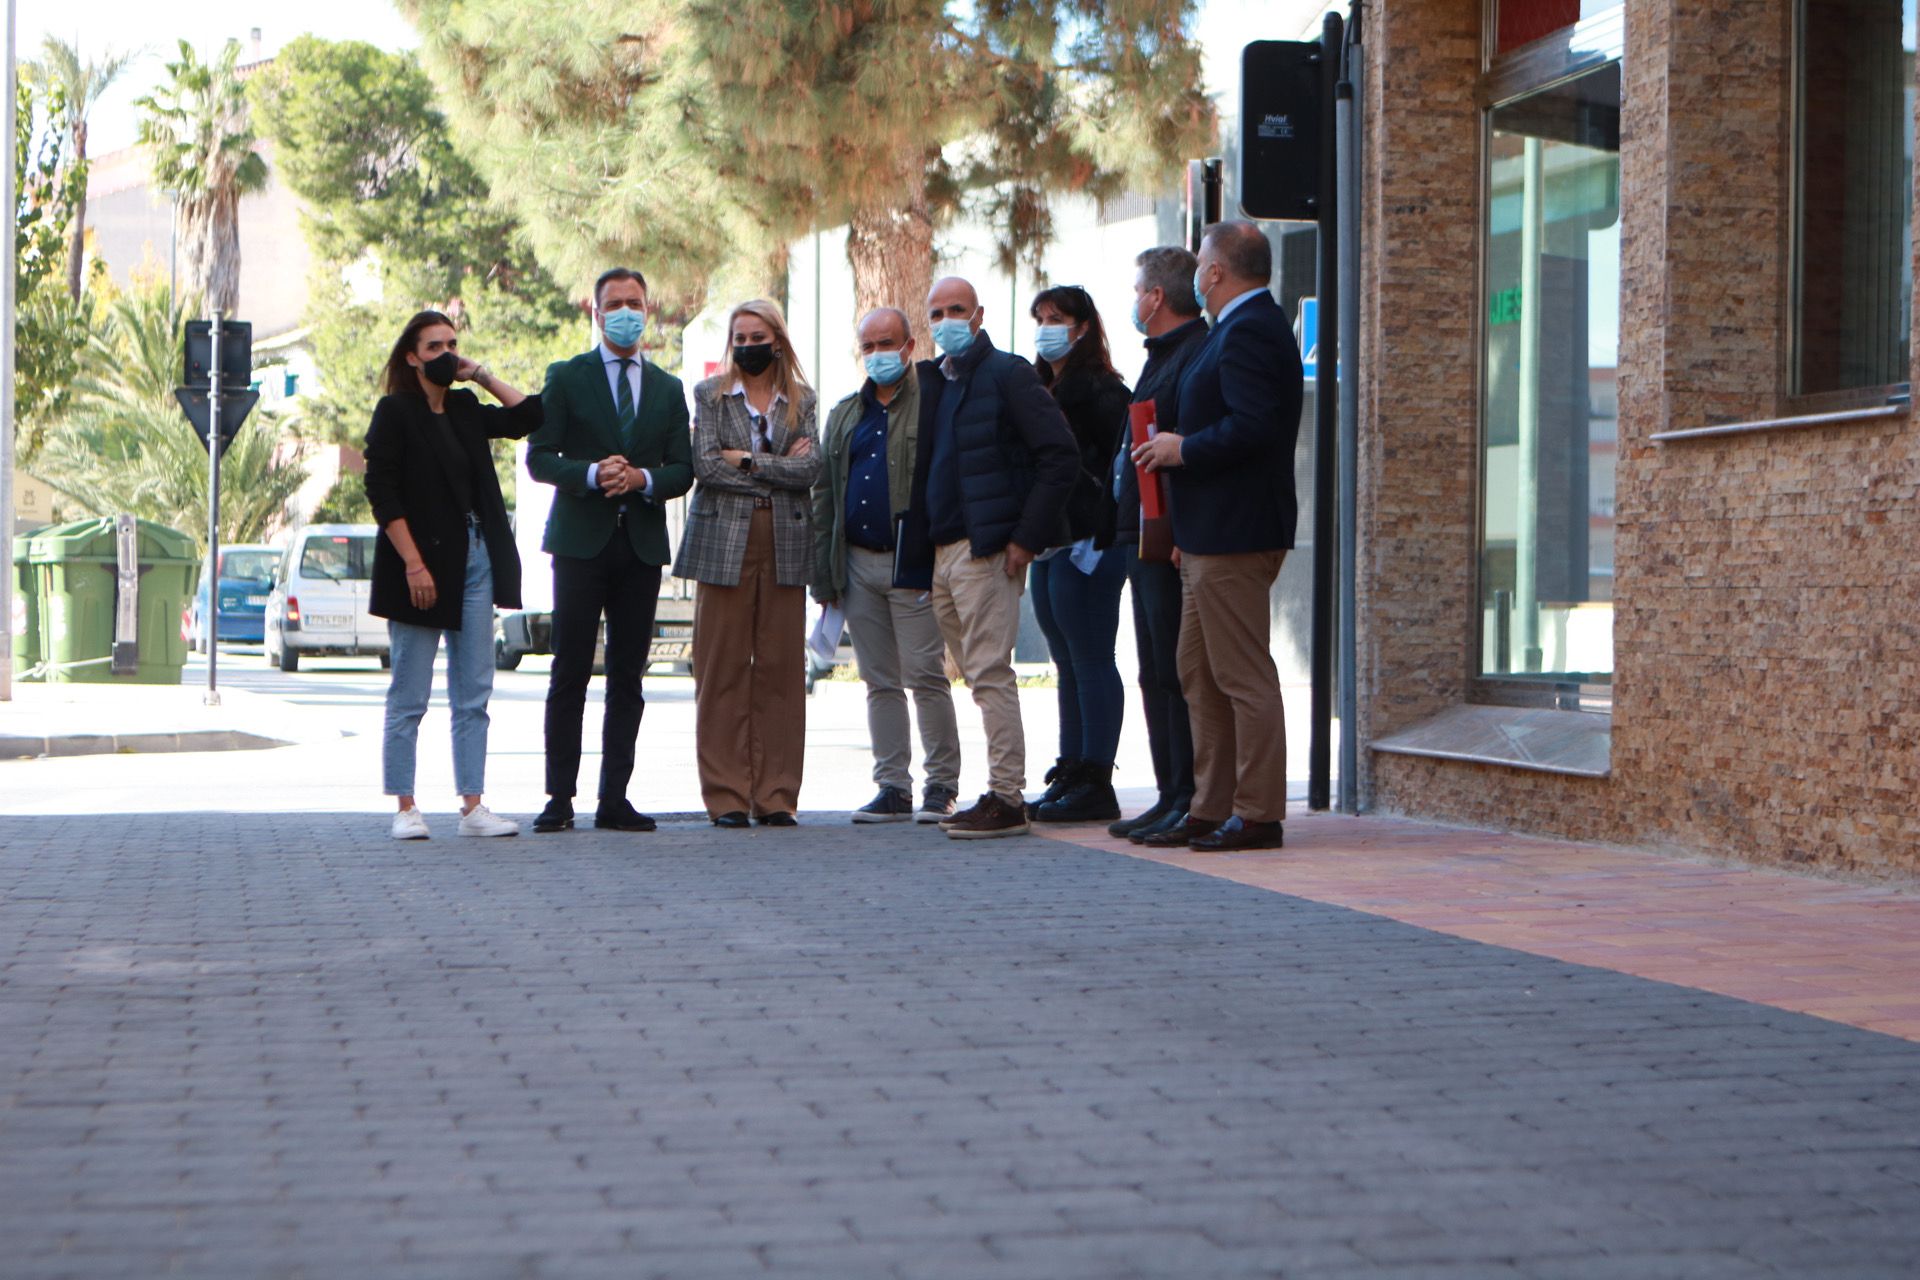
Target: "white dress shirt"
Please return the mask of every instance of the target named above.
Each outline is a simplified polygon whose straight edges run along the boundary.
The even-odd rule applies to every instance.
[[[637,351],[633,356],[622,356],[612,351],[603,340],[598,347],[615,405],[619,403],[620,360],[625,359],[632,362],[626,373],[636,411],[640,402],[643,379],[642,358]],[[654,480],[649,470],[641,468],[644,484],[640,491],[642,496],[651,497]],[[588,464],[587,486],[598,491],[598,462]]]
[[[747,394],[743,381],[737,379],[729,394],[741,398],[757,430],[765,441],[765,452],[772,453],[771,429],[770,420],[774,409],[786,399],[782,392],[776,391],[764,415],[757,412],[746,399]]]

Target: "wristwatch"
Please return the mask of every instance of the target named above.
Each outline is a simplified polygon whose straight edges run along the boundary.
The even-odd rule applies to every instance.
[[[752,455],[749,453],[741,458],[738,463],[739,469],[744,473],[750,473],[752,469]]]

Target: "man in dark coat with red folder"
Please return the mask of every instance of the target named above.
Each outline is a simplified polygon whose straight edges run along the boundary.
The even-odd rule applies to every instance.
[[[1205,231],[1194,278],[1194,294],[1213,318],[1213,329],[1179,385],[1179,432],[1164,432],[1135,451],[1136,458],[1169,473],[1175,544],[1180,553],[1184,598],[1178,662],[1195,746],[1195,790],[1185,830],[1189,847],[1204,851],[1280,848],[1286,797],[1284,718],[1278,676],[1269,645],[1271,589],[1294,538],[1297,515],[1293,461],[1303,399],[1302,364],[1288,318],[1270,291],[1271,246],[1256,224],[1238,221],[1216,224]]]
[[[1194,747],[1176,659],[1183,599],[1178,569],[1165,554],[1170,539],[1164,515],[1143,536],[1141,487],[1131,453],[1134,441],[1128,432],[1115,455],[1110,493],[1113,520],[1099,543],[1127,548],[1139,681],[1158,798],[1147,811],[1109,825],[1109,833],[1143,844],[1185,844],[1185,825],[1194,787]],[[1148,356],[1133,393],[1134,406],[1150,406],[1157,431],[1180,431],[1178,392],[1182,377],[1206,341],[1208,330],[1192,288],[1197,258],[1182,246],[1159,246],[1137,256],[1133,326],[1144,335]],[[1164,497],[1166,479],[1157,480]]]

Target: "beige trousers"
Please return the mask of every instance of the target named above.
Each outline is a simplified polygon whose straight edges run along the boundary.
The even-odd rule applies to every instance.
[[[697,585],[693,647],[696,702],[696,754],[704,804],[710,816],[739,811],[757,815],[796,811],[803,770],[806,703],[804,659],[805,588],[777,586],[771,511],[754,510],[738,586]]]
[[[1005,551],[975,559],[965,540],[937,547],[931,601],[943,638],[956,656],[982,718],[988,743],[988,789],[1012,805],[1024,805],[1024,736],[1012,655],[1018,635],[1025,576],[1008,577]]]
[[[1195,791],[1189,812],[1195,818],[1221,822],[1232,816],[1255,822],[1283,821],[1286,803],[1286,755],[1284,714],[1277,670],[1270,651],[1270,593],[1286,554],[1282,551],[1219,555],[1181,554],[1183,601],[1177,663],[1190,717],[1195,757]]]
[[[847,548],[847,588],[841,602],[867,693],[867,710],[876,784],[909,791],[912,748],[906,695],[911,691],[920,726],[926,783],[957,791],[961,754],[951,686],[945,671],[943,638],[928,593],[892,587],[893,555],[851,546]]]

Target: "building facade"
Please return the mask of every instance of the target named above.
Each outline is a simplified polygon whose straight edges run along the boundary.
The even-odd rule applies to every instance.
[[[1620,843],[1870,874],[1920,872],[1920,428],[1913,411],[1915,0],[1384,0],[1366,7],[1359,604],[1361,796],[1369,809]]]

